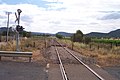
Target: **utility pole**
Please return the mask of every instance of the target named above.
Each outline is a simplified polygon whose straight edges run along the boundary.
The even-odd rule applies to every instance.
[[[8,40],[9,28],[9,15],[13,13],[11,12],[6,12],[7,16],[8,14],[7,26],[7,30],[6,41],[8,44]]]

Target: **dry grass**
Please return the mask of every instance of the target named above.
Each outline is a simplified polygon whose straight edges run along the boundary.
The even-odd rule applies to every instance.
[[[120,58],[120,55],[109,54],[107,55],[99,55],[97,59],[99,60],[97,60],[99,65],[106,66],[120,66],[120,60],[119,62]]]
[[[19,45],[20,52],[21,51],[34,51],[40,49],[42,49],[44,46],[44,39],[42,38],[29,38],[27,39],[21,39]],[[16,41],[12,40],[14,41],[9,41],[8,44],[4,45],[2,45],[0,46],[0,50],[9,51],[16,51]]]
[[[19,44],[20,50],[20,51],[27,52],[33,52],[32,61],[34,62],[38,62],[45,63],[45,59],[42,55],[42,51],[45,45],[44,42],[44,38],[40,37],[42,38],[35,38],[21,39]],[[9,41],[8,44],[1,44],[0,46],[0,50],[3,51],[16,51],[16,41]],[[21,60],[25,58],[20,58]]]

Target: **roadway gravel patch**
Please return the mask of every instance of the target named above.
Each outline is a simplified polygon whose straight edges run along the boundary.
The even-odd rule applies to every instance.
[[[1,61],[0,64],[0,80],[47,80],[47,78],[44,66],[41,65],[37,63],[33,63],[32,61],[32,63],[24,62],[15,62],[5,61]]]
[[[2,57],[2,61],[0,61],[0,80],[48,80],[48,77],[46,71],[46,61],[42,54],[40,53],[43,53],[39,51],[41,50],[38,50],[34,52],[33,51],[32,62],[28,62],[28,58],[24,58],[20,57],[16,58],[10,57]]]
[[[117,80],[120,80],[120,66],[115,66],[117,67],[113,66],[115,67],[104,67],[103,69],[105,70],[110,74],[117,78],[119,79]]]

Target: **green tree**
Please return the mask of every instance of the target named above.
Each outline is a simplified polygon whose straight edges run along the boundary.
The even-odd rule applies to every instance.
[[[6,36],[7,35],[7,31],[3,31],[2,34],[2,36]]]
[[[89,44],[91,42],[91,38],[89,37],[84,37],[83,40],[85,44]]]
[[[64,37],[62,35],[58,34],[56,34],[56,36],[57,38],[62,39]]]
[[[24,31],[19,33],[21,34],[19,35],[22,35],[24,37],[31,37],[31,32]]]
[[[75,35],[74,33],[72,37],[71,35],[71,39],[74,43],[76,40],[75,39]]]
[[[2,40],[2,35],[0,33],[0,43]]]
[[[27,32],[26,37],[31,37],[31,32]]]
[[[20,36],[21,35],[24,37],[26,37],[26,31],[22,31],[24,32],[20,32]]]
[[[74,43],[75,42],[82,42],[83,40],[83,36],[84,36],[82,32],[83,31],[77,30],[75,34],[73,34],[72,38]]]

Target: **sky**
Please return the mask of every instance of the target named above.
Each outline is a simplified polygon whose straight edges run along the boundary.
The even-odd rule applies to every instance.
[[[22,11],[20,19],[20,25],[24,27],[26,31],[39,32],[52,33],[56,33],[61,31],[65,32],[74,33],[77,31],[75,30],[81,30],[84,34],[92,32],[100,32],[107,33],[113,30],[120,29],[120,0],[0,0],[0,27],[6,26],[7,24],[7,17],[6,12],[10,12],[13,14],[10,14],[10,22],[9,26],[12,26],[16,24],[15,22],[16,18],[15,16],[15,12],[17,12],[17,9],[21,9]]]

